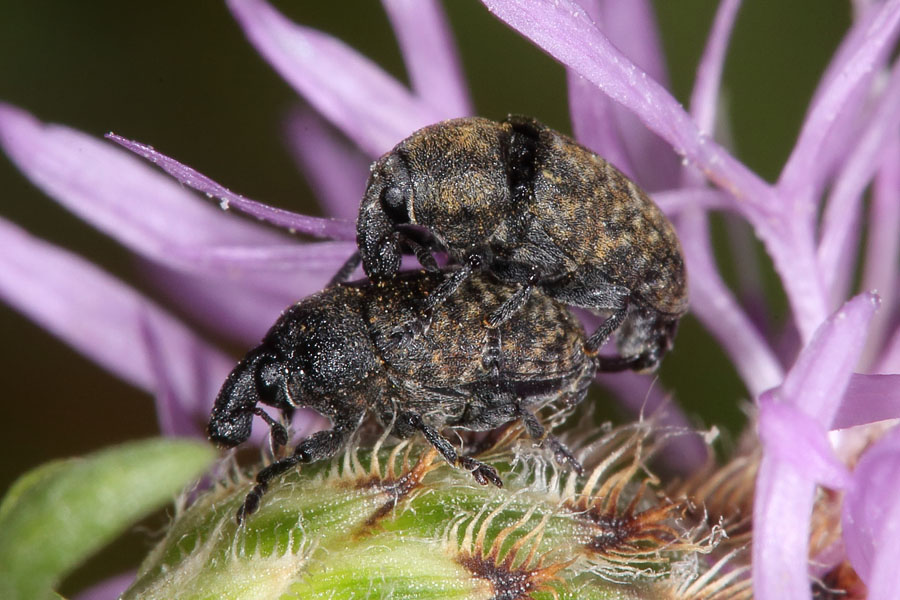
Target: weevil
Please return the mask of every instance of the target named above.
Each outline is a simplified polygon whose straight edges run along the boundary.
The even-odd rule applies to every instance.
[[[518,285],[508,298],[486,316],[486,325],[496,327],[520,310],[536,288],[566,304],[587,308],[607,318],[586,342],[587,351],[594,354],[615,332],[619,355],[599,357],[600,370],[653,370],[672,345],[679,318],[687,311],[687,279],[681,246],[671,224],[644,191],[611,164],[573,140],[528,117],[512,116],[501,122],[472,117],[444,121],[418,130],[373,164],[357,222],[358,251],[336,277],[346,276],[360,260],[368,277],[383,281],[398,272],[403,248],[410,248],[427,268],[436,269],[433,252],[446,252],[459,267],[422,305],[419,318],[407,322],[406,337],[414,337],[427,327],[430,313],[476,271],[487,271],[502,282]],[[423,244],[421,227],[431,235]]]
[[[442,272],[408,271],[378,283],[367,281],[332,286],[289,307],[255,348],[244,357],[227,378],[215,402],[207,430],[212,441],[229,448],[248,440],[255,414],[270,423],[274,444],[284,444],[288,437],[284,427],[260,407],[260,403],[288,413],[299,407],[310,407],[330,419],[333,428],[315,433],[301,441],[290,455],[259,471],[257,482],[238,514],[238,521],[255,511],[271,479],[297,465],[335,456],[369,414],[400,439],[419,433],[452,465],[470,471],[479,484],[503,485],[495,468],[459,452],[440,432],[445,428],[485,431],[519,420],[527,434],[550,449],[558,461],[580,471],[581,466],[564,445],[546,431],[535,413],[552,402],[564,412],[582,400],[596,371],[595,360],[583,351],[585,336],[580,322],[561,304],[542,293],[533,293],[513,316],[497,327],[484,327],[483,309],[497,309],[515,289],[483,273],[474,273],[461,282],[457,291],[435,307],[428,331],[405,345],[396,343],[397,320],[414,319],[422,302],[456,271]]]

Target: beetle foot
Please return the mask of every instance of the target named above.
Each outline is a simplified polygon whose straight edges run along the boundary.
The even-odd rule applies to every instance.
[[[584,469],[582,465],[566,446],[556,439],[551,437],[546,440],[554,454],[554,457],[558,464],[569,467],[579,475],[584,476]]]
[[[491,466],[469,457],[460,457],[458,461],[460,467],[470,471],[477,482],[482,485],[487,485],[489,482],[499,488],[503,488],[503,484],[496,469]]]
[[[236,514],[236,522],[240,526],[246,518],[257,511],[262,497],[265,493],[268,487],[268,483],[258,483],[247,495],[244,501]]]

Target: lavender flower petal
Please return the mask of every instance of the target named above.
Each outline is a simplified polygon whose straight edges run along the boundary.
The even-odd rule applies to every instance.
[[[876,170],[880,167],[879,158],[884,155],[885,145],[895,143],[900,122],[900,62],[891,73],[890,83],[880,99],[878,107],[858,142],[850,153],[845,156],[845,162],[830,195],[823,218],[821,239],[818,249],[818,258],[825,285],[831,292],[831,298],[841,298],[846,293],[842,286],[836,285],[840,280],[839,274],[843,274],[845,282],[851,275],[848,270],[856,266],[853,260],[843,269],[839,269],[841,259],[849,254],[854,257],[855,240],[852,234],[854,224],[859,225],[859,209],[863,199],[863,193]]]
[[[690,289],[692,310],[727,352],[747,388],[754,397],[782,381],[783,370],[774,352],[721,279],[715,264],[709,240],[706,215],[696,209],[684,211],[678,220],[679,231],[691,280]]]
[[[75,596],[72,600],[113,600],[119,598],[124,591],[135,581],[136,575],[135,571],[118,575],[97,584]]]
[[[755,396],[779,383],[783,377],[783,371],[774,353],[722,280],[716,267],[710,242],[706,216],[695,206],[685,211],[678,220],[679,229],[692,282],[691,287],[692,309],[727,351],[751,394]],[[714,133],[716,102],[728,43],[741,0],[724,0],[719,6],[708,41],[701,59],[691,101],[691,113],[701,131],[710,135]],[[695,170],[686,170],[684,176],[686,183],[701,184]]]
[[[873,320],[872,333],[868,341],[862,364],[867,366],[874,365],[887,337],[891,323],[895,321],[900,303],[898,299],[900,273],[896,267],[900,259],[900,176],[900,136],[895,136],[881,157],[881,165],[874,182],[868,218],[868,232],[863,270],[862,289],[876,290],[882,299],[885,309],[876,314]],[[887,365],[879,365],[882,369],[875,372],[900,372],[900,359],[892,369],[884,370]]]
[[[815,483],[808,471],[782,459],[764,447],[754,498],[752,568],[755,597],[761,600],[774,600],[809,597],[808,559],[809,519],[813,506]],[[877,298],[870,294],[861,294],[848,302],[819,328],[790,371],[781,387],[774,391],[774,400],[786,403],[815,420],[822,428],[830,425],[864,343],[868,324],[877,306]]]
[[[900,0],[887,0],[858,39],[854,38],[855,44],[845,49],[841,57],[843,62],[839,71],[833,71],[828,83],[811,106],[800,133],[797,142],[782,171],[777,186],[783,198],[789,198],[796,204],[801,205],[811,202],[824,176],[823,167],[828,165],[820,158],[824,139],[839,119],[853,117],[856,111],[848,109],[847,102],[860,85],[865,85],[871,76],[873,69],[891,49],[900,25]],[[811,218],[814,213],[804,210]]]
[[[628,2],[620,2],[616,0],[578,0],[581,5],[597,24],[599,29],[609,38],[611,42],[652,78],[664,85],[668,85],[668,77],[666,63],[652,2],[645,0],[636,0]],[[597,3],[598,8],[596,12],[589,7],[593,3]]]
[[[742,0],[722,0],[717,10],[709,37],[700,60],[690,102],[690,111],[699,129],[703,134],[710,135],[714,133],[716,111],[722,72],[726,53],[737,14]]]
[[[402,53],[413,89],[417,96],[432,106],[447,118],[466,116],[472,114],[473,110],[454,41],[442,6],[435,0],[381,0],[393,28]]]
[[[165,325],[159,323],[146,311],[142,311],[138,316],[138,326],[141,336],[137,342],[146,349],[147,362],[156,384],[155,389],[156,411],[161,433],[168,436],[188,436],[203,435],[202,429],[198,431],[196,416],[209,414],[210,405],[201,406],[202,400],[215,397],[216,389],[201,389],[179,390],[174,383],[178,375],[170,361],[171,357],[163,352],[161,337],[164,333]],[[188,349],[187,356],[177,357],[181,360],[187,359],[200,370],[204,367],[201,357],[195,349]],[[193,383],[203,382],[203,372]]]
[[[900,326],[897,326],[886,343],[884,350],[873,370],[877,373],[900,373]]]
[[[709,444],[705,442],[699,433],[695,433],[695,427],[678,405],[665,390],[656,378],[631,372],[613,374],[599,374],[596,380],[616,395],[626,410],[633,415],[642,419],[651,418],[662,426],[691,433],[676,436],[669,441],[661,453],[660,458],[672,472],[687,474],[695,471],[707,463],[709,456]]]
[[[652,4],[644,0],[633,0],[625,3],[615,0],[579,0],[582,6],[593,20],[597,29],[609,38],[610,42],[647,74],[664,86],[668,86],[668,77]],[[676,184],[680,170],[680,162],[670,146],[657,135],[647,129],[631,111],[617,104],[611,104],[611,115],[635,170],[634,175],[644,188],[652,191],[669,188]],[[595,87],[593,91],[595,95],[604,95]]]
[[[655,192],[652,195],[653,200],[662,211],[671,217],[688,209],[699,208],[707,210],[724,210],[728,205],[726,193],[714,188],[704,187],[682,187],[673,189]]]
[[[755,489],[752,572],[754,596],[760,600],[780,600],[786,598],[810,598],[810,586],[807,570],[807,561],[809,528],[807,523],[812,510],[815,485],[802,470],[798,470],[794,464],[781,461],[775,456],[765,455],[761,461]]]
[[[831,424],[830,428],[836,430],[863,425],[885,420],[900,418],[900,374],[867,375],[861,374],[853,374],[850,380],[843,398]]]
[[[574,136],[580,143],[603,157],[632,179],[636,179],[635,170],[613,113],[611,100],[597,90],[596,86],[571,69],[566,69],[569,109]]]
[[[887,600],[895,598],[900,587],[900,572],[897,568],[897,558],[900,554],[900,428],[895,427],[863,455],[853,474],[853,482],[846,493],[842,513],[842,526],[844,542],[850,562],[868,588],[868,599],[873,600]]]
[[[169,268],[149,262],[142,270],[164,295],[177,305],[195,321],[227,339],[248,347],[257,343],[272,325],[284,309],[303,297],[321,290],[335,273],[340,264],[319,273],[305,272],[297,276],[283,275],[284,281],[278,281],[267,274],[244,274],[239,278],[232,279],[199,275]]]
[[[106,137],[157,165],[170,175],[185,185],[221,201],[223,208],[233,208],[258,219],[289,230],[314,236],[342,240],[355,240],[355,225],[349,221],[311,217],[272,207],[246,198],[231,191],[189,167],[156,151],[153,147],[110,133]],[[232,219],[223,219],[227,221],[235,221]]]
[[[790,464],[805,476],[819,484],[834,489],[842,489],[849,483],[850,474],[846,467],[837,459],[828,439],[826,429],[814,419],[791,404],[774,401],[769,393],[760,398],[758,423],[759,435],[766,452],[774,458],[786,464]]]
[[[183,325],[137,293],[86,261],[29,235],[10,223],[0,220],[0,244],[4,249],[0,263],[0,295],[9,304],[115,375],[148,392],[156,391],[159,386],[144,340],[144,329],[151,321],[160,356],[164,356],[170,371],[170,383],[179,398],[191,400],[184,408],[195,419],[206,419],[216,390],[230,369],[233,361],[202,341]]]
[[[814,416],[824,425],[829,425],[840,403],[843,394],[866,338],[868,323],[881,302],[874,293],[863,293],[850,300],[820,327],[810,344],[801,353],[781,387],[780,397],[795,404],[806,413]]]
[[[287,238],[253,224],[228,217],[181,188],[177,183],[154,171],[117,149],[82,133],[60,126],[44,125],[22,111],[6,105],[0,105],[0,143],[20,169],[46,192],[82,218],[133,249],[159,260],[175,262],[187,268],[197,266],[196,259],[218,244],[234,244],[261,247],[283,244]],[[183,250],[187,257],[176,251]]]
[[[286,138],[291,151],[326,214],[352,222],[356,220],[368,173],[370,161],[354,146],[332,129],[316,114],[306,108],[293,111],[287,121]]]
[[[292,23],[262,0],[229,0],[228,6],[255,48],[297,92],[372,157],[381,155],[414,130],[442,119],[443,115],[439,110],[414,96],[397,81],[369,60],[339,41],[321,32]]]
[[[355,249],[353,242],[320,242],[308,244],[293,243],[276,246],[215,246],[204,248],[172,248],[171,256],[180,260],[173,262],[179,264],[183,261],[196,272],[216,272],[221,270],[233,276],[239,271],[268,271],[274,273],[292,272],[301,276],[304,271],[319,272],[330,269],[337,270]],[[174,261],[162,261],[169,263]]]
[[[858,136],[860,127],[865,119],[866,107],[872,88],[872,76],[862,78],[848,96],[841,116],[823,138],[818,165],[820,175],[809,190],[810,197],[818,196],[820,192],[818,186],[833,176],[835,169],[841,166],[848,146],[852,145]],[[826,91],[832,88],[835,78],[840,76],[848,61],[861,44],[865,43],[865,35],[878,13],[874,3],[869,10],[855,18],[853,24],[840,43],[818,84],[808,108],[816,104]],[[888,56],[880,56],[871,69],[873,76],[881,70]]]
[[[742,201],[732,205],[766,227],[760,218],[779,206],[771,197],[769,186],[722,148],[701,134],[692,120],[668,92],[614,47],[596,28],[584,11],[571,0],[481,0],[491,12],[534,42],[552,56],[599,87],[603,92],[635,113],[646,126],[665,140],[708,176]]]

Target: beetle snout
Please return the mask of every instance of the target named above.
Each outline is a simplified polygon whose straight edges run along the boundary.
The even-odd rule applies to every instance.
[[[255,408],[259,398],[256,388],[254,372],[256,364],[248,364],[241,362],[231,373],[217,396],[207,429],[209,439],[218,446],[228,448],[233,447],[247,440],[250,435]]]
[[[401,262],[400,238],[389,218],[381,208],[380,201],[376,200],[366,204],[361,208],[357,225],[357,241],[365,272],[371,278],[383,278],[392,276],[399,271]]]

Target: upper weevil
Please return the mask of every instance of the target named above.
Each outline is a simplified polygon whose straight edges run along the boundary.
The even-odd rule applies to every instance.
[[[519,312],[495,329],[483,325],[483,309],[496,309],[514,289],[479,272],[462,283],[456,293],[435,308],[429,331],[406,344],[397,344],[394,336],[397,320],[415,319],[421,304],[443,281],[443,273],[404,272],[386,282],[335,285],[288,308],[256,348],[250,351],[229,376],[217,397],[207,429],[212,441],[230,448],[248,439],[254,414],[264,418],[272,427],[274,442],[282,445],[288,440],[284,428],[260,408],[259,402],[289,413],[296,407],[310,407],[332,420],[332,429],[318,432],[301,441],[292,455],[262,470],[238,517],[254,511],[270,479],[299,463],[320,460],[338,453],[369,412],[400,438],[421,432],[449,463],[470,471],[478,482],[502,485],[495,468],[460,453],[439,433],[444,426],[482,432],[519,419],[530,436],[545,443],[559,460],[580,471],[580,465],[562,444],[547,434],[534,413],[551,402],[569,408],[581,400],[596,370],[595,361],[583,352],[584,329],[564,306],[541,293],[533,294]]]
[[[411,246],[425,267],[435,268],[431,251],[444,251],[461,266],[420,308],[420,317],[408,323],[424,330],[431,311],[453,294],[459,285],[475,271],[486,270],[503,282],[520,284],[505,302],[486,317],[487,326],[497,326],[519,310],[536,286],[563,303],[595,310],[608,318],[586,342],[587,352],[594,354],[615,331],[620,357],[599,357],[600,370],[653,370],[671,346],[678,320],[687,311],[687,284],[682,249],[671,224],[646,194],[616,168],[580,144],[528,117],[511,116],[501,123],[481,118],[461,118],[433,124],[414,133],[373,164],[357,222],[358,251],[366,273],[375,280],[389,278],[399,270],[402,246]],[[430,235],[423,244],[421,231],[409,226],[423,226]]]

